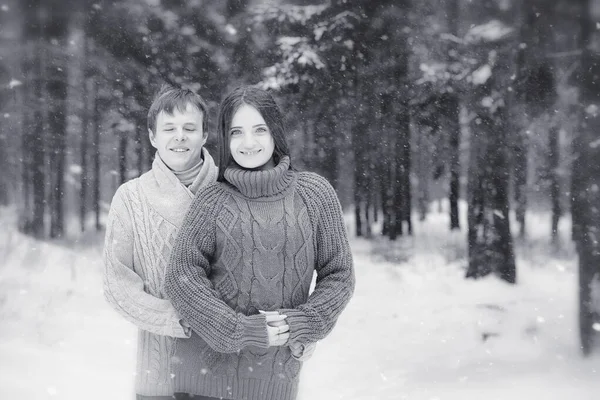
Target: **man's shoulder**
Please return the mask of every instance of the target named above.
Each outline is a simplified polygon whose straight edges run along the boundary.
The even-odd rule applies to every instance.
[[[146,173],[139,177],[133,178],[121,184],[117,189],[115,193],[115,197],[117,194],[122,195],[133,193],[138,191],[139,189],[139,184],[143,176],[147,174],[148,173]]]

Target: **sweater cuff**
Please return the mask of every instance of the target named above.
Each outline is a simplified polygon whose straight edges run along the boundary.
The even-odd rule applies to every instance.
[[[181,323],[183,321],[176,315],[171,318],[172,324],[171,329],[171,333],[167,335],[171,335],[176,338],[187,338],[191,337],[191,329],[187,329],[183,327]]]
[[[286,321],[288,323],[290,330],[290,337],[289,341],[296,341],[305,342],[308,340],[302,340],[302,338],[307,336],[311,334],[310,323],[307,315],[302,311],[295,309],[280,309],[279,313],[287,316]]]
[[[263,348],[269,348],[269,342],[267,328],[266,317],[260,313],[255,315],[247,316],[243,316],[241,321],[244,329],[244,335],[246,344]]]

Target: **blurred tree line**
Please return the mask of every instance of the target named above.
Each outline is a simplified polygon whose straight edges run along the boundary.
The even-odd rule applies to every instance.
[[[149,170],[154,153],[147,138],[146,111],[157,88],[164,82],[190,87],[209,101],[212,133],[218,102],[226,92],[239,84],[257,84],[273,90],[286,115],[296,165],[324,174],[338,190],[344,204],[354,209],[356,235],[371,237],[373,224],[380,223],[382,234],[392,239],[413,233],[413,214],[424,220],[434,199],[447,198],[450,230],[465,229],[469,251],[467,276],[476,278],[493,273],[514,284],[517,277],[511,231],[525,236],[527,209],[545,203],[552,214],[551,240],[556,240],[560,219],[570,210],[573,236],[580,256],[581,328],[585,353],[590,351],[593,321],[600,319],[593,307],[593,282],[600,286],[598,239],[600,226],[600,132],[598,128],[599,72],[598,0],[394,0],[224,0],[2,0],[0,7],[0,205],[17,204],[21,231],[39,238],[59,238],[72,231],[99,229],[116,186]],[[468,226],[460,227],[459,201],[465,198]],[[511,230],[509,212],[514,209],[518,226]],[[209,145],[213,150],[216,141],[213,133]],[[76,228],[65,225],[77,220]]]

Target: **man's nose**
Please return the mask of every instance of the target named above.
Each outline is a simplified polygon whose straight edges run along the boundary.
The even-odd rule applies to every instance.
[[[186,137],[183,128],[178,128],[176,134],[176,139],[180,141],[185,140]]]

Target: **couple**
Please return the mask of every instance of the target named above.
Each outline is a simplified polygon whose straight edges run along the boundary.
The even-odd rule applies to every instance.
[[[204,146],[208,136],[207,106],[201,97],[188,90],[170,87],[161,89],[147,113],[150,141],[157,151],[151,170],[119,187],[112,201],[108,218],[104,254],[104,293],[111,306],[139,328],[136,382],[137,399],[156,400],[179,398],[249,400],[291,400],[296,399],[301,362],[309,357],[316,343],[328,334],[353,293],[354,279],[352,259],[340,205],[334,190],[325,179],[314,173],[296,171],[292,166],[281,112],[270,93],[255,87],[247,86],[234,89],[221,103],[218,119],[219,169]],[[318,277],[313,292],[309,293],[314,270]]]

